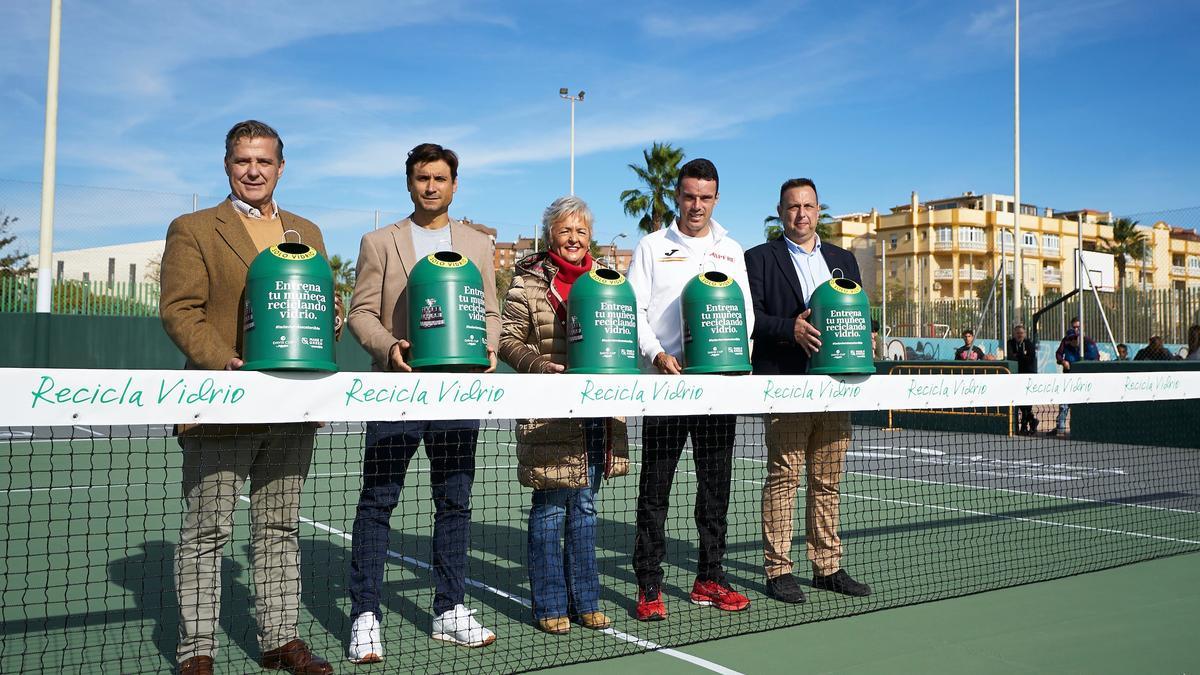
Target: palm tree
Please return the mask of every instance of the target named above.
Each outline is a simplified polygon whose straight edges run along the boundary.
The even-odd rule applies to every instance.
[[[330,265],[334,276],[335,290],[337,295],[348,298],[353,293],[356,279],[356,270],[353,261],[348,258],[343,258],[339,255],[335,254],[329,260]]]
[[[1106,222],[1100,224],[1112,226],[1112,238],[1108,239],[1101,237],[1100,251],[1114,255],[1118,273],[1118,288],[1124,290],[1127,261],[1126,256],[1132,259],[1142,259],[1148,251],[1146,236],[1136,228],[1140,222],[1125,218],[1119,218],[1112,222]]]
[[[782,224],[778,215],[771,215],[763,219],[764,227],[764,234],[766,241],[773,241],[779,238],[783,235],[783,229]],[[815,229],[818,236],[823,239],[828,238],[831,234],[830,226],[835,220],[828,212],[828,204],[819,204],[820,213],[817,225]]]
[[[1101,238],[1099,250],[1114,256],[1118,274],[1118,291],[1120,295],[1120,332],[1122,341],[1126,340],[1126,297],[1125,289],[1127,258],[1143,260],[1148,251],[1148,246],[1145,234],[1137,230],[1138,222],[1127,218],[1119,218],[1112,222],[1100,223],[1112,227],[1112,239]]]
[[[674,220],[674,189],[678,178],[679,168],[684,156],[684,151],[669,144],[655,142],[649,150],[643,150],[645,166],[628,165],[645,187],[626,190],[619,195],[626,215],[640,218],[638,226],[643,232],[650,233],[657,231]]]

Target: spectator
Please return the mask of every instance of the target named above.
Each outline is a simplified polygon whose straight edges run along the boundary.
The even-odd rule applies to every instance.
[[[1151,360],[1156,361],[1164,361],[1177,360],[1180,358],[1166,349],[1161,336],[1152,336],[1147,346],[1139,350],[1133,359],[1136,361]]]
[[[965,329],[962,333],[964,344],[955,351],[955,360],[985,360],[985,355],[982,349],[974,345],[974,332],[970,329]]]
[[[1200,360],[1200,325],[1194,324],[1189,327],[1187,336],[1188,344],[1188,349],[1187,360]]]
[[[1117,345],[1117,361],[1129,361],[1128,347],[1125,343],[1121,343]]]
[[[1014,326],[1012,338],[1007,341],[1006,358],[1017,362],[1019,374],[1032,374],[1037,373],[1036,345],[1026,336],[1026,328],[1019,324]],[[1038,422],[1030,405],[1018,405],[1019,433],[1036,433]]]
[[[873,349],[873,359],[877,361],[886,360],[886,344],[880,332],[880,325],[878,320],[871,319],[871,338]]]
[[[1076,317],[1072,322],[1072,328],[1068,329],[1056,352],[1056,361],[1062,368],[1064,373],[1070,372],[1071,364],[1081,360],[1099,360],[1099,352],[1096,343],[1084,335],[1082,354],[1081,354],[1078,330],[1080,323]],[[1069,409],[1069,404],[1060,404],[1055,429],[1049,432],[1049,436],[1065,433]]]

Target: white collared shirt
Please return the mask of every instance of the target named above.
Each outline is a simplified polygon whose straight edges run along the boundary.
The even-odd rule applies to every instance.
[[[276,201],[272,198],[271,207],[272,213],[268,215],[264,215],[260,210],[239,199],[231,193],[228,198],[231,202],[234,208],[247,217],[255,219],[266,219],[271,220],[277,218],[279,212]]]
[[[791,260],[799,278],[803,294],[803,299],[806,307],[809,303],[810,299],[816,288],[832,279],[832,274],[821,252],[822,243],[818,235],[816,239],[816,243],[811,252],[805,251],[802,247],[786,237],[784,239],[787,245]]]
[[[743,249],[718,222],[712,219],[710,235],[703,237],[690,237],[682,233],[675,221],[668,227],[644,236],[635,248],[626,274],[636,296],[638,317],[638,336],[644,372],[657,372],[651,361],[660,352],[665,352],[681,360],[683,351],[682,320],[680,312],[680,296],[685,285],[699,274],[708,271],[720,271],[730,275],[742,290],[746,317],[747,337],[753,332],[753,313]]]

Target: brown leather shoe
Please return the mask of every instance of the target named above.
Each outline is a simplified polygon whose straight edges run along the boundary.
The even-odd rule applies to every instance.
[[[213,675],[214,671],[214,661],[212,657],[208,656],[196,656],[190,658],[179,664],[178,671],[179,675]]]
[[[331,675],[334,671],[329,662],[311,652],[304,640],[296,639],[276,649],[263,653],[261,663],[263,669],[274,670],[284,670],[297,675]]]
[[[551,618],[539,619],[537,622],[538,627],[543,631],[550,634],[557,635],[567,634],[570,629],[570,620],[566,617],[549,617]]]
[[[612,623],[610,618],[600,611],[583,613],[578,616],[578,622],[585,627],[594,630],[601,630],[609,628]]]

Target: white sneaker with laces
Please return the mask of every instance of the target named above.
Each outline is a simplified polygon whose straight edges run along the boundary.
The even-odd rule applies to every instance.
[[[349,662],[357,664],[381,663],[384,655],[381,639],[381,627],[379,621],[373,612],[366,612],[357,616],[353,622],[350,643],[348,650]]]
[[[433,619],[431,638],[469,647],[482,647],[492,644],[496,638],[495,634],[481,625],[474,617],[476,610],[466,608],[461,603]]]

